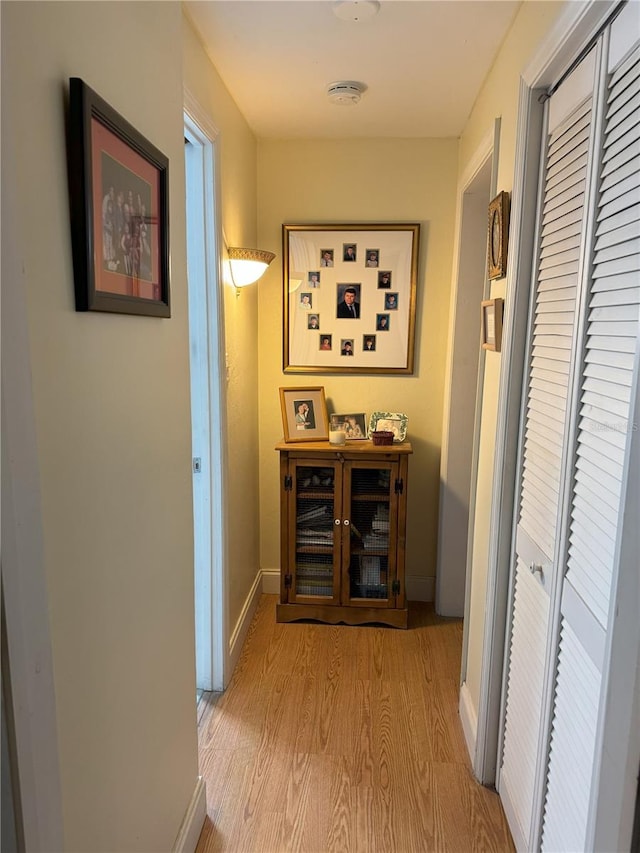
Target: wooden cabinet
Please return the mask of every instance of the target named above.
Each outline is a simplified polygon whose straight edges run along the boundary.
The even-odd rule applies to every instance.
[[[404,575],[408,459],[413,449],[406,443],[383,447],[375,446],[369,441],[354,441],[340,448],[325,442],[308,442],[304,446],[281,443],[275,449],[280,453],[281,519],[281,597],[277,609],[277,620],[283,622],[311,618],[333,623],[361,624],[374,621],[407,628],[407,612]]]

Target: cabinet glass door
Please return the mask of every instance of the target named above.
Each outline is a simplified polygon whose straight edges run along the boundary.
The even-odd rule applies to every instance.
[[[353,605],[386,607],[395,605],[396,590],[397,516],[397,487],[398,467],[396,463],[376,462],[347,462],[344,483],[343,558],[345,568],[343,586],[343,601]]]
[[[314,601],[324,604],[338,604],[340,596],[339,572],[340,530],[341,464],[333,462],[297,460],[292,462],[291,467],[293,498],[289,503],[291,515],[289,529],[295,532],[295,546],[290,549],[292,563],[289,567],[291,582],[289,601],[299,603]]]

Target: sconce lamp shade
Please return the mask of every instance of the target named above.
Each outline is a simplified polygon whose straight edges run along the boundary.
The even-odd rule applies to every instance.
[[[266,250],[229,247],[228,254],[232,281],[236,288],[247,286],[258,280],[266,270],[271,261],[275,258],[275,254]]]

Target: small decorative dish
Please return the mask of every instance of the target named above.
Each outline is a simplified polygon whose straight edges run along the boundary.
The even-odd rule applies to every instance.
[[[371,439],[373,444],[377,446],[385,446],[392,445],[394,440],[394,433],[391,431],[379,430],[381,431],[373,431],[371,434]]]
[[[379,412],[380,411],[371,413],[368,432],[370,439],[374,432],[389,431],[393,433],[393,441],[397,443],[404,441],[407,433],[408,418],[405,413]]]

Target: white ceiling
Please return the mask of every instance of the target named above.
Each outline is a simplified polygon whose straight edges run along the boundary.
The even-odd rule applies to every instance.
[[[332,0],[186,0],[185,7],[228,89],[256,135],[265,138],[424,137],[459,137],[496,53],[518,9],[522,0],[381,0],[379,13],[372,18],[357,22],[336,17]],[[339,106],[330,102],[325,92],[329,83],[339,80],[364,82],[369,88],[356,106]]]

